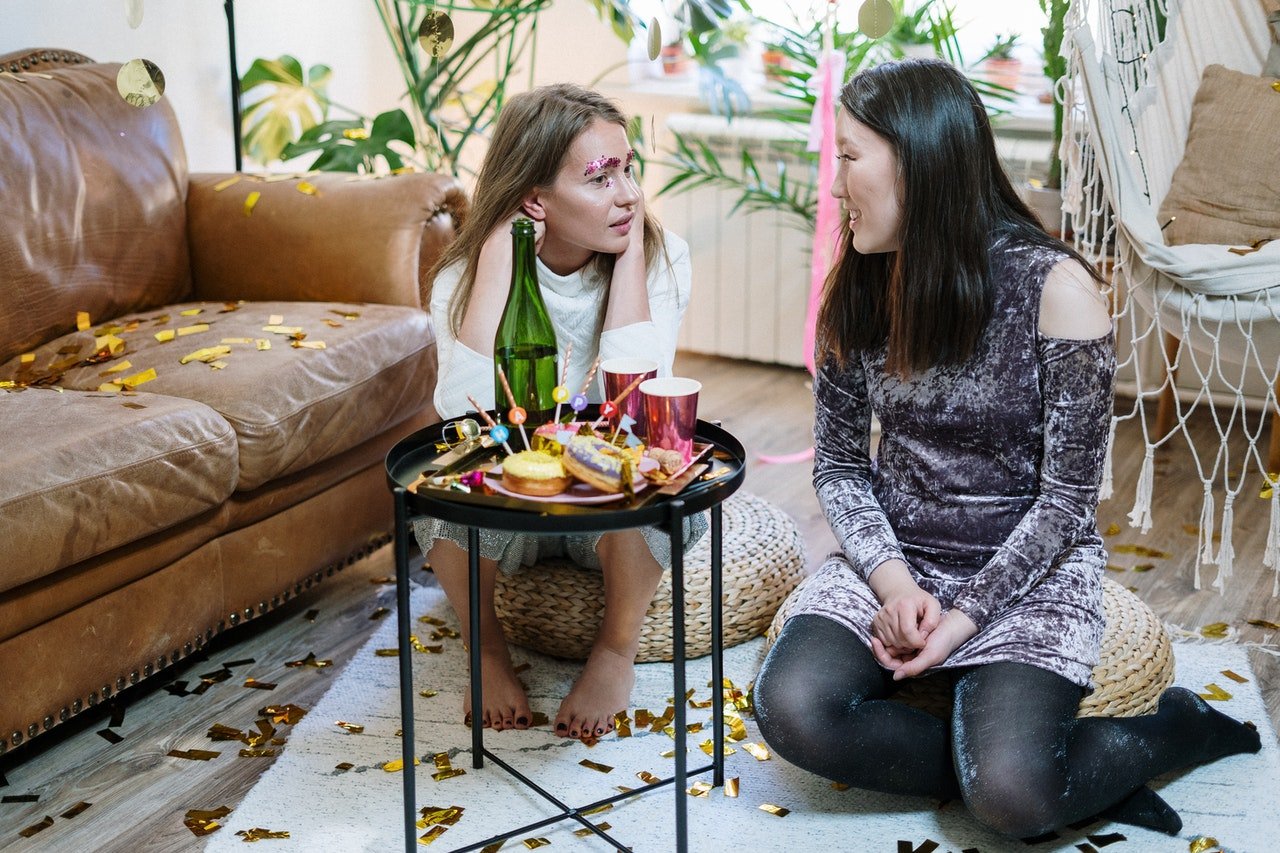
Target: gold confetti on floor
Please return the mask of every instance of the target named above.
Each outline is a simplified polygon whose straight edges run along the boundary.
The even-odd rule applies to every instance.
[[[1269,630],[1280,630],[1280,624],[1262,619],[1250,619],[1247,624]]]
[[[421,690],[419,693],[420,696],[424,698],[430,698],[434,697],[439,694],[437,690]]]
[[[613,807],[613,803],[607,803],[588,810],[580,812],[584,816],[589,816],[611,810]]]
[[[594,831],[590,828],[585,827],[574,831],[573,833],[576,837],[583,838],[594,834]],[[606,832],[613,827],[607,822],[603,822],[594,826],[601,831]]]
[[[191,760],[207,761],[219,756],[220,752],[196,749],[184,750],[173,749],[166,753],[167,756]]]
[[[422,818],[417,824],[419,828],[424,828],[435,825],[453,826],[460,820],[465,809],[461,806],[438,807],[434,806],[425,806],[420,809]]]
[[[1189,847],[1189,853],[1206,853],[1219,847],[1220,846],[1216,838],[1203,836],[1199,836],[1190,842]]]
[[[87,802],[82,801],[63,812],[60,816],[65,819],[72,819],[91,807],[92,804]]]
[[[356,734],[363,733],[365,728],[363,725],[351,723],[339,720],[334,723],[339,727],[342,728],[351,733]]]
[[[1221,674],[1238,683],[1248,683],[1249,679],[1242,676],[1228,669],[1221,671]]]
[[[661,778],[648,771],[641,771],[636,774],[639,779],[647,784],[655,784],[661,782]]]
[[[290,703],[282,705],[269,705],[259,710],[259,715],[269,718],[272,723],[294,725],[309,712],[301,707]]]
[[[209,834],[221,828],[219,820],[231,813],[232,809],[226,806],[221,806],[216,809],[208,810],[191,809],[186,812],[183,823],[198,838]]]
[[[260,840],[273,839],[288,839],[290,835],[289,831],[268,830],[264,828],[257,827],[246,830],[238,830],[235,835],[242,836],[245,842],[255,842]]]
[[[713,786],[708,782],[704,781],[700,781],[687,789],[687,793],[693,797],[706,798]]]
[[[1170,554],[1166,552],[1140,545],[1126,544],[1114,546],[1111,550],[1113,553],[1128,554],[1149,558],[1162,559],[1168,558]]]
[[[1224,638],[1228,636],[1229,625],[1224,622],[1217,622],[1200,627],[1200,634],[1207,638]]]
[[[765,761],[770,760],[771,754],[765,745],[757,743],[745,743],[742,748],[759,761]]]
[[[54,820],[52,816],[46,816],[39,822],[29,826],[19,831],[19,835],[24,838],[29,838],[42,831],[48,828],[54,824]]]
[[[761,810],[779,817],[784,817],[791,813],[789,809],[768,803],[764,803],[757,807]]]
[[[332,666],[332,659],[318,659],[314,652],[309,652],[306,657],[297,660],[285,662],[285,666],[294,668],[301,667],[323,668]]]
[[[1118,524],[1113,522],[1107,528],[1104,533],[1104,535],[1111,536],[1117,535],[1121,532],[1121,528]]]
[[[449,827],[438,825],[432,828],[417,839],[419,845],[427,846],[431,844],[447,831]]]
[[[345,772],[351,769],[356,765],[350,762],[342,762],[334,766],[336,771],[341,772]]]
[[[382,765],[382,769],[389,773],[401,771],[403,769],[404,763],[402,758],[398,758],[387,761]],[[413,763],[415,767],[421,764],[420,760],[415,757]]]
[[[256,190],[250,192],[245,199],[243,205],[243,212],[246,217],[251,216],[253,211],[257,204],[261,196],[261,192]]]
[[[1202,698],[1208,701],[1226,701],[1231,699],[1232,695],[1215,683],[1211,683],[1205,686],[1205,692],[1197,694]]]
[[[737,798],[739,795],[739,777],[733,777],[725,780],[724,791],[724,797]]]
[[[586,759],[583,759],[578,763],[582,766],[603,773],[610,773],[614,769],[612,766],[606,765]]]
[[[245,680],[243,687],[267,690],[273,690],[277,687],[277,683],[262,682],[254,678],[250,677]]]

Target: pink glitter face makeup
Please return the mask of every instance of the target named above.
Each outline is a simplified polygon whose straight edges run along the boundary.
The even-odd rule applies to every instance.
[[[612,157],[600,156],[588,163],[584,172],[584,176],[590,176],[604,169],[616,167],[623,163],[618,157]]]

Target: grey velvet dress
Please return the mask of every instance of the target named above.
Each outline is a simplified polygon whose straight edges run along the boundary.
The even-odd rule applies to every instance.
[[[828,617],[853,631],[870,647],[870,624],[881,605],[866,581],[872,570],[891,557],[905,560],[918,585],[938,599],[944,611],[957,607],[974,621],[980,631],[930,671],[1008,661],[1040,666],[1088,689],[1103,630],[1101,578],[1106,556],[1096,528],[1095,511],[1110,422],[1115,364],[1114,335],[1086,341],[1048,338],[1039,333],[1039,305],[1045,277],[1064,253],[998,238],[992,245],[995,310],[973,357],[963,365],[935,367],[904,379],[885,373],[885,349],[851,354],[843,370],[828,361],[815,381],[815,489],[841,550],[829,557],[791,611]],[[883,426],[875,464],[869,457],[870,419],[873,410]]]

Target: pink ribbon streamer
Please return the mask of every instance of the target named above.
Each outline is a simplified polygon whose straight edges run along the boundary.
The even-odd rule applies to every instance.
[[[830,192],[834,176],[835,146],[835,87],[843,78],[846,57],[837,51],[826,49],[820,68],[821,79],[820,92],[810,123],[809,151],[819,151],[818,182],[818,204],[813,244],[810,283],[803,342],[805,364],[812,377],[816,375],[815,350],[817,317],[821,302],[823,285],[833,261],[840,226],[838,202]],[[767,464],[792,464],[813,459],[814,449],[810,447],[803,451],[782,455],[757,455],[758,460]]]

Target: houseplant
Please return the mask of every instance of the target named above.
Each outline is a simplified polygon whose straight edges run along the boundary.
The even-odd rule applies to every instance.
[[[1044,73],[1050,84],[1052,112],[1053,117],[1049,166],[1046,179],[1041,187],[1032,182],[1022,188],[1023,198],[1036,214],[1046,229],[1053,233],[1062,232],[1062,163],[1060,154],[1063,132],[1063,103],[1060,85],[1067,72],[1067,61],[1061,54],[1066,15],[1070,0],[1039,0],[1040,7],[1048,18],[1042,30],[1043,66]]]
[[[993,43],[979,63],[988,80],[1011,90],[1017,90],[1020,81],[1022,62],[1013,54],[1019,37],[1015,32],[1005,35],[998,35]]]

